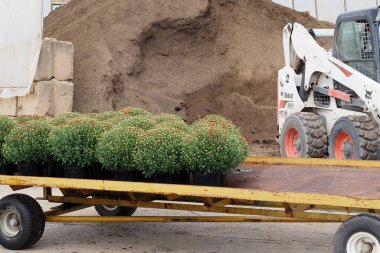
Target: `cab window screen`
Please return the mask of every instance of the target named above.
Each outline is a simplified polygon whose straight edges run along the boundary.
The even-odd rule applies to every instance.
[[[375,80],[376,79],[374,57],[372,42],[372,36],[371,29],[369,23],[365,20],[360,20],[358,21],[350,21],[342,23],[339,28],[337,41],[338,53],[338,58],[355,69],[369,77]]]

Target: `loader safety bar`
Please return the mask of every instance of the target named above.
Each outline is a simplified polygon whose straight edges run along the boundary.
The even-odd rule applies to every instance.
[[[312,29],[314,32],[317,38],[318,37],[325,37],[327,38],[334,37],[334,29]]]

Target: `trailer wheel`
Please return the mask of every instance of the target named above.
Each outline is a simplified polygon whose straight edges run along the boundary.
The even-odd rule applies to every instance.
[[[138,208],[132,207],[113,206],[103,205],[98,205],[100,206],[95,206],[95,210],[97,211],[99,215],[104,216],[131,216],[134,214],[137,209]]]
[[[16,250],[29,248],[39,241],[45,229],[45,217],[42,209],[36,200],[29,196],[24,194],[12,194],[5,197],[0,200],[0,244],[7,249]]]
[[[334,240],[334,253],[375,253],[380,252],[380,217],[376,215],[372,214],[360,214],[348,220],[341,225],[335,235]]]
[[[282,129],[280,139],[280,149],[282,157],[296,157],[319,158],[327,157],[327,133],[323,118],[323,117],[313,113],[302,112],[291,115],[286,121]]]
[[[331,159],[346,160],[376,160],[379,146],[378,133],[377,135],[378,128],[375,122],[367,116],[350,116],[339,119],[335,124],[331,132],[329,140],[329,155]]]

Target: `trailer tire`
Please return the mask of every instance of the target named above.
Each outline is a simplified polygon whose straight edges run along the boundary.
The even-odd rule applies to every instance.
[[[380,248],[380,217],[374,214],[360,214],[345,221],[339,228],[335,235],[334,240],[334,253],[352,253],[371,252],[379,252]],[[375,251],[372,249],[376,249]]]
[[[131,216],[134,214],[137,209],[136,207],[128,207],[116,206],[98,205],[99,206],[95,206],[95,209],[99,215],[104,216]]]
[[[350,116],[348,117],[344,117],[338,120],[334,125],[329,140],[329,154],[330,158],[344,160],[342,159],[361,160],[377,160],[379,145],[378,126],[369,116]]]
[[[280,141],[280,148],[281,156],[286,157],[293,157],[316,158],[322,158],[327,156],[327,132],[323,117],[314,113],[302,112],[300,113],[292,114],[285,122],[281,132]]]
[[[0,244],[7,249],[16,250],[26,249],[29,248],[39,241],[45,229],[45,217],[42,208],[34,198],[24,194],[12,194],[5,197],[0,200]]]

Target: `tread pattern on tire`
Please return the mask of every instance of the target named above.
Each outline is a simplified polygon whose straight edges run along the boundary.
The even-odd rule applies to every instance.
[[[1,199],[1,201],[10,201],[18,203],[19,208],[23,209],[21,213],[29,213],[31,220],[27,224],[23,224],[23,227],[28,227],[32,231],[30,236],[26,242],[22,246],[21,244],[19,249],[25,249],[29,248],[39,241],[43,234],[45,227],[45,217],[43,211],[41,207],[35,199],[27,195],[23,194],[11,194]]]
[[[348,116],[347,119],[351,121],[357,132],[360,140],[361,156],[361,160],[377,160],[377,154],[379,146],[379,142],[378,127],[376,123],[368,116]]]
[[[322,158],[327,156],[328,142],[327,133],[323,117],[314,113],[304,112],[297,113],[290,116],[297,118],[303,127],[306,139],[306,158]]]

